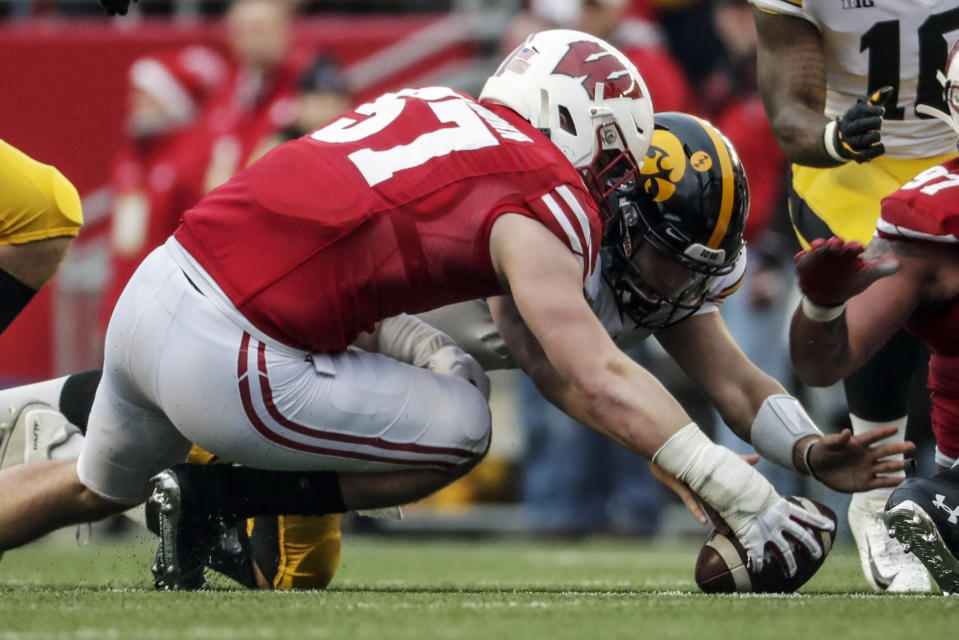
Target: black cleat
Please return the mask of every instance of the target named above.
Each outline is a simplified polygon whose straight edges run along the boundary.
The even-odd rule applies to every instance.
[[[220,537],[209,551],[207,562],[208,567],[231,578],[244,586],[254,589],[258,587],[253,567],[253,558],[249,538],[246,531],[246,521],[242,521],[235,526],[229,527],[223,524]]]
[[[902,543],[905,549],[915,555],[926,567],[933,576],[944,594],[959,594],[959,561],[955,558],[959,551],[959,469],[954,468],[936,475],[932,479],[914,477],[908,478],[893,491],[885,507],[884,519],[890,534]]]
[[[189,507],[189,484],[182,473],[168,468],[152,478],[153,492],[147,502],[146,511],[148,527],[159,535],[160,543],[152,569],[155,588],[159,590],[202,590],[210,588],[204,574],[204,566],[209,558],[209,549],[215,545],[223,527],[218,518],[211,517],[207,510]]]

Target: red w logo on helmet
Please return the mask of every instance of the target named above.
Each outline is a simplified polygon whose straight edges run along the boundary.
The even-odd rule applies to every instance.
[[[602,97],[607,98],[619,97],[642,98],[642,92],[640,87],[624,64],[612,52],[593,41],[580,41],[571,44],[567,52],[554,69],[553,73],[563,74],[576,78],[582,77],[582,84],[590,99],[594,97],[597,84],[603,85]]]

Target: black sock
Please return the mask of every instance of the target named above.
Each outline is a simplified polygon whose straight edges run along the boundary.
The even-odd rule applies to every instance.
[[[89,414],[92,406],[96,390],[102,376],[102,369],[96,369],[69,376],[65,382],[59,398],[59,409],[70,422],[78,427],[82,433],[86,433]]]
[[[321,515],[346,511],[337,473],[330,472],[273,471],[226,465],[204,465],[185,463],[172,467],[179,478],[185,507],[195,513],[214,511],[229,522],[259,516],[296,515]]]
[[[0,334],[4,331],[27,305],[38,291],[28,286],[4,270],[0,268],[0,300],[2,304],[0,308]]]

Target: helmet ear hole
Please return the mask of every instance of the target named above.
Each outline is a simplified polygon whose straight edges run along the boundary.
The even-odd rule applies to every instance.
[[[576,127],[572,116],[569,111],[565,106],[560,105],[558,108],[560,128],[564,131],[575,136],[577,133]]]

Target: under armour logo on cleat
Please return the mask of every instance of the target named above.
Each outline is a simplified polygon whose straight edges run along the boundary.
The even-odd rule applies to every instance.
[[[944,503],[945,496],[941,494],[936,494],[935,499],[932,504],[936,507],[945,511],[949,514],[948,518],[949,524],[959,524],[959,506],[952,510]]]

